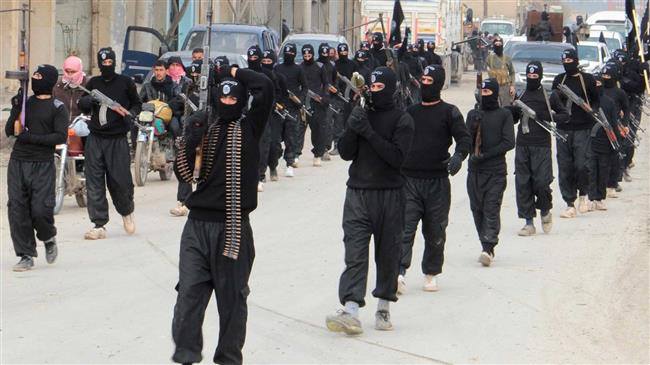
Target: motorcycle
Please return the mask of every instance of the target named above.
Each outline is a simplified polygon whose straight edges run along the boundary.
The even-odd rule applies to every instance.
[[[135,123],[138,129],[134,159],[135,169],[135,181],[137,186],[144,186],[147,180],[148,173],[152,171],[158,171],[161,180],[165,181],[170,179],[173,173],[173,165],[175,158],[173,143],[173,139],[170,132],[166,130],[163,120],[159,116],[155,114],[156,109],[156,105],[152,103],[144,103]]]
[[[54,159],[56,170],[55,201],[54,214],[58,214],[62,208],[65,196],[75,196],[78,207],[86,207],[87,203],[86,179],[83,175],[83,171],[77,171],[77,161],[84,161],[84,151],[81,137],[88,136],[87,124],[91,117],[83,114],[82,114],[75,118],[68,128],[68,139],[66,144],[57,145]]]

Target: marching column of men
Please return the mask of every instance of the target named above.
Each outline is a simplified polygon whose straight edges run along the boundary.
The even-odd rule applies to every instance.
[[[351,162],[343,211],[345,267],[339,282],[340,311],[325,318],[328,330],[359,335],[363,330],[358,311],[365,305],[370,237],[374,237],[377,278],[372,295],[378,299],[374,328],[391,331],[390,303],[406,292],[406,273],[411,265],[416,227],[422,221],[424,252],[421,265],[424,291],[438,291],[438,275],[442,273],[451,199],[450,178],[458,173],[469,155],[466,185],[481,252],[478,260],[485,267],[492,265],[500,232],[500,212],[507,179],[506,153],[515,147],[514,165],[517,215],[526,222],[519,236],[535,235],[534,219],[539,209],[542,231],[549,233],[552,227],[552,137],[556,137],[560,193],[567,206],[560,216],[569,219],[593,210],[606,210],[605,198],[616,196],[621,178],[629,181],[638,124],[643,108],[641,66],[621,51],[596,77],[580,70],[577,51],[566,49],[561,58],[566,72],[556,76],[550,95],[542,87],[543,65],[535,60],[526,65],[526,89],[514,102],[512,62],[502,54],[502,39],[494,38],[495,51],[486,62],[491,76],[480,84],[477,107],[464,118],[459,109],[441,98],[446,72],[432,42],[400,47],[407,65],[392,64],[381,33],[374,33],[371,44],[363,41],[351,60],[348,44],[337,44],[335,51],[327,44],[302,46],[303,63],[295,64],[296,44],[288,43],[283,48],[283,62],[276,65],[276,54],[253,45],[248,51],[248,70],[229,65],[227,57],[203,60],[198,48],[192,64],[185,70],[179,57],[154,64],[153,77],[138,93],[132,79],[115,72],[116,58],[112,48],[102,48],[96,56],[101,73],[86,82],[78,60],[66,60],[63,81],[58,86],[56,67],[41,64],[31,77],[33,96],[15,95],[5,133],[16,138],[8,167],[9,221],[15,252],[20,259],[13,271],[31,270],[37,255],[35,236],[45,244],[46,261],[53,264],[58,254],[53,213],[55,168],[51,158],[56,145],[66,142],[66,126],[81,110],[91,114],[84,166],[88,195],[88,215],[95,226],[84,235],[85,239],[105,239],[109,217],[106,187],[129,235],[135,232],[133,192],[127,135],[143,102],[157,100],[169,103],[174,117],[169,132],[176,140],[177,207],[169,212],[176,216],[189,215],[180,242],[178,294],[172,328],[175,345],[174,362],[189,363],[201,361],[203,317],[212,292],[217,294],[221,333],[213,361],[220,363],[241,363],[246,330],[248,281],[255,253],[249,215],[257,206],[257,192],[263,191],[267,167],[272,181],[278,180],[278,159],[285,158],[285,177],[293,177],[309,125],[315,167],[332,152]],[[410,68],[422,100],[403,111],[396,100],[401,71]],[[189,103],[198,104],[201,63],[209,61],[212,115],[189,109]],[[121,105],[108,109],[92,95],[83,95],[73,85],[84,85],[89,91],[98,90]],[[202,163],[196,191],[191,191],[195,162]],[[365,87],[350,86],[355,72],[364,77]],[[566,93],[574,94],[585,103],[578,103]],[[199,145],[205,152],[195,161]],[[516,140],[513,123],[518,123]]]

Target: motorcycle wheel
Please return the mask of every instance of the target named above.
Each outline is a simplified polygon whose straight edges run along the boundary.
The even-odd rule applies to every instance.
[[[143,141],[138,141],[136,146],[135,157],[135,181],[137,186],[144,186],[146,182],[149,169],[149,161],[147,157],[147,144]]]
[[[61,176],[61,169],[65,169],[65,166],[63,166],[64,162],[59,154],[54,154],[54,161],[56,172],[55,198],[54,215],[58,214],[62,208],[65,195],[66,186],[65,177],[65,171],[62,179]]]
[[[159,170],[160,179],[163,181],[166,181],[170,179],[172,174],[173,174],[173,164],[170,162],[168,162],[163,170]]]
[[[86,194],[87,194],[85,187],[83,189],[75,194],[75,198],[77,203],[80,208],[83,208],[87,206],[87,198]]]

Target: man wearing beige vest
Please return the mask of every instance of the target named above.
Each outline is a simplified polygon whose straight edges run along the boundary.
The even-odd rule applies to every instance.
[[[511,58],[503,54],[503,39],[497,36],[493,40],[493,52],[488,57],[486,62],[489,78],[496,79],[499,85],[499,102],[501,107],[503,107],[511,105],[515,94],[514,80],[515,76],[515,72],[513,67]]]

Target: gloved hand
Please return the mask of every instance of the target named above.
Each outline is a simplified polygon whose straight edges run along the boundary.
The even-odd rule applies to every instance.
[[[469,160],[469,162],[474,163],[479,163],[485,159],[485,155],[483,154],[479,155],[471,154]]]
[[[77,104],[79,108],[84,114],[89,114],[92,110],[93,100],[92,96],[88,95],[85,95],[78,100]]]
[[[448,165],[447,166],[447,170],[450,175],[453,176],[458,173],[461,168],[462,164],[462,157],[460,154],[456,153],[454,155],[450,157],[447,161]]]
[[[513,117],[513,120],[517,121],[518,120],[521,118],[522,114],[521,108],[517,106],[513,105],[507,105],[509,106],[504,106],[504,108],[509,110],[511,113]]]
[[[371,127],[368,119],[366,111],[360,106],[356,106],[352,111],[348,119],[348,126],[354,131],[358,134],[367,138],[373,134],[374,132]]]
[[[27,131],[24,131],[16,137],[18,142],[25,143],[30,143],[32,142],[31,133]]]
[[[190,148],[196,147],[201,141],[207,130],[208,126],[207,114],[203,111],[197,111],[189,116],[185,121],[186,125],[186,131],[187,143]]]
[[[22,107],[23,95],[23,91],[20,87],[16,95],[11,98],[11,101],[12,109],[19,109]]]

